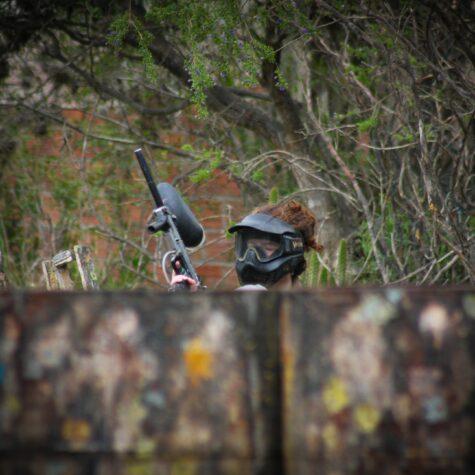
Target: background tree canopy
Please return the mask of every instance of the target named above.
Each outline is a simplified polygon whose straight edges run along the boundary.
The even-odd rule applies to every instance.
[[[0,4],[0,165],[2,210],[0,235],[7,268],[17,286],[34,283],[40,255],[68,245],[85,232],[98,232],[122,244],[119,262],[127,273],[112,276],[106,264],[101,272],[103,285],[122,286],[153,279],[146,264],[158,256],[150,252],[148,237],[133,236],[121,213],[121,205],[132,197],[142,197],[142,206],[148,206],[145,187],[131,176],[133,146],[143,143],[161,168],[172,174],[177,185],[206,182],[217,170],[227,174],[240,185],[247,207],[278,197],[295,196],[307,203],[319,219],[319,237],[327,252],[319,261],[332,272],[339,242],[348,242],[348,265],[353,282],[402,282],[429,283],[474,282],[474,185],[475,12],[472,1],[354,1],[222,0],[52,1],[6,0]],[[47,222],[39,193],[44,185],[65,208],[57,222]],[[61,157],[43,157],[30,145],[59,133],[63,142]],[[176,147],[163,139],[172,132],[189,138]],[[76,160],[78,167],[72,170],[66,163]],[[95,216],[94,226],[85,218]],[[78,119],[71,111],[83,112]]]

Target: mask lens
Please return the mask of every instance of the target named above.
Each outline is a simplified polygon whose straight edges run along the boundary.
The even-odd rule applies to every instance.
[[[250,249],[254,250],[259,260],[263,262],[276,258],[282,253],[282,241],[280,236],[260,232],[251,230],[247,230],[238,233],[236,241],[236,251],[238,259],[245,257],[246,252]]]
[[[255,249],[258,255],[262,260],[269,259],[275,257],[276,253],[280,248],[280,244],[274,241],[268,239],[262,238],[252,238],[247,241],[247,248]]]

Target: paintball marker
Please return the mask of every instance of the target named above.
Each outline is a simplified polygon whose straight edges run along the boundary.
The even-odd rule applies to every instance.
[[[180,274],[189,277],[197,282],[199,288],[203,288],[201,281],[194,268],[188,255],[186,247],[195,247],[202,242],[204,234],[203,229],[189,208],[172,185],[163,182],[156,185],[141,148],[134,151],[157,208],[153,209],[153,216],[147,227],[149,232],[154,233],[161,231],[166,232],[174,249],[166,253],[162,260],[162,269],[166,279],[169,284],[171,279],[167,272],[167,259],[170,258],[171,265],[176,274]],[[190,285],[185,282],[174,284],[174,289],[187,289]]]

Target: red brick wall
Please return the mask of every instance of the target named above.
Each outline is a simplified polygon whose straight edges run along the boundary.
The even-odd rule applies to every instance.
[[[243,203],[240,190],[235,182],[223,171],[216,170],[212,179],[199,185],[187,184],[183,189],[190,203],[191,208],[205,229],[206,241],[199,249],[193,250],[191,256],[199,274],[209,288],[234,288],[239,285],[234,271],[234,240],[226,237],[225,232],[230,220],[238,220],[243,212]],[[38,157],[38,161],[44,156],[56,156],[61,159],[57,172],[61,174],[61,167],[79,167],[74,157],[81,158],[83,137],[78,136],[70,140],[69,147],[74,146],[69,152],[65,152],[63,135],[58,129],[47,138],[32,140],[28,145],[31,153]],[[112,239],[93,232],[81,233],[81,244],[88,245],[92,248],[95,262],[99,270],[107,258],[118,249],[118,243]],[[152,209],[152,201],[142,204],[132,196],[123,213],[127,221],[124,226],[131,224],[135,234],[128,237],[132,240],[140,236]],[[59,222],[61,214],[61,204],[54,201],[49,188],[48,183],[44,183],[41,198],[46,220],[54,225]],[[46,258],[61,250],[56,249],[52,239],[44,239],[41,258]],[[163,137],[163,141],[179,148],[186,140],[179,134],[173,133]],[[130,156],[133,180],[143,181],[144,190],[147,186],[136,165],[131,144]],[[85,226],[99,224],[95,216],[81,215],[81,224]],[[168,181],[173,178],[173,170],[178,174],[181,168],[178,161],[174,160],[167,169],[170,174]],[[71,111],[66,114],[69,121],[80,120],[84,117],[81,112]],[[91,159],[95,152],[89,148],[86,155],[86,159]],[[95,203],[102,211],[108,203]],[[165,283],[160,271],[157,277]],[[144,281],[143,286],[154,285]],[[107,212],[103,214],[108,221]]]
[[[243,206],[240,189],[223,171],[215,171],[213,179],[196,188],[196,192],[191,200],[191,206],[204,228],[206,235],[206,242],[192,257],[198,268],[198,272],[205,280],[210,287],[218,284],[219,288],[234,288],[239,285],[234,270],[234,240],[226,237],[226,230],[231,220],[237,220],[243,212]]]

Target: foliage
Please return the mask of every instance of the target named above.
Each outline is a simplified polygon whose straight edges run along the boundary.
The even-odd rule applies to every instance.
[[[268,200],[269,204],[276,204],[279,200],[279,190],[277,187],[273,187],[270,191]]]
[[[135,177],[130,152],[137,144],[144,144],[152,154],[162,177],[173,178],[186,190],[194,190],[223,173],[240,185],[246,208],[294,194],[307,201],[318,218],[319,236],[327,253],[309,258],[310,286],[337,283],[432,283],[473,282],[473,212],[474,100],[473,13],[468,2],[346,2],[272,0],[266,3],[236,0],[107,2],[43,0],[32,2],[2,2],[0,44],[0,175],[7,186],[0,188],[0,198],[4,204],[0,223],[1,247],[11,279],[18,286],[38,282],[39,258],[84,238],[94,242],[106,240],[114,250],[99,267],[104,285],[132,286],[156,280],[161,241],[151,243],[138,224],[129,222],[126,210],[131,202],[139,211],[149,201]],[[44,152],[40,144],[60,141],[62,149]],[[50,219],[51,209],[62,209],[58,217]]]
[[[341,240],[338,247],[338,252],[336,265],[334,269],[332,269],[326,264],[322,260],[319,256],[318,252],[311,250],[307,256],[307,267],[304,273],[300,278],[303,286],[307,288],[311,288],[333,286],[345,286],[347,283],[346,278],[348,270],[347,263],[347,245],[346,240]]]
[[[340,241],[338,250],[337,267],[337,281],[339,286],[344,286],[346,282],[347,264],[347,243],[344,239]]]

